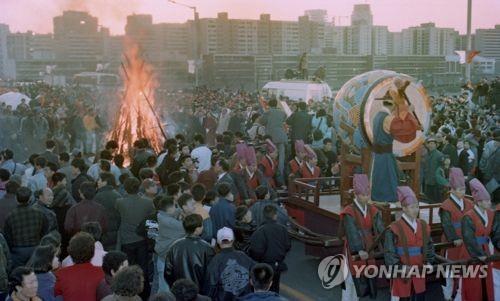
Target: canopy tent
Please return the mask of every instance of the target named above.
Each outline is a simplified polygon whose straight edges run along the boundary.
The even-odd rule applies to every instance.
[[[17,92],[8,92],[1,95],[0,96],[0,103],[4,103],[11,106],[14,111],[20,103],[21,105],[21,100],[24,99],[26,100],[26,104],[28,104],[31,100],[27,95]]]

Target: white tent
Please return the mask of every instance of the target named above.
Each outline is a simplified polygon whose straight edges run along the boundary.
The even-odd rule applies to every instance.
[[[296,80],[280,80],[282,81],[269,82],[265,84],[262,90],[265,91],[270,95],[281,96],[285,96],[292,100],[299,101],[297,100],[307,101],[311,99],[315,101],[322,101],[324,97],[332,98],[332,93],[330,88],[327,83],[323,82],[300,81]]]
[[[27,95],[17,92],[7,92],[7,93],[0,95],[0,103],[4,103],[11,106],[14,111],[21,102],[21,98],[26,100],[26,104],[28,104],[31,100]]]

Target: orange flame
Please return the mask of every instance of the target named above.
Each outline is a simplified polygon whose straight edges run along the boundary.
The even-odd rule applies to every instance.
[[[121,72],[121,76],[124,84],[124,90],[121,96],[121,104],[114,121],[114,125],[112,129],[108,134],[108,139],[117,140],[119,147],[119,152],[123,154],[128,160],[133,148],[133,143],[137,140],[143,138],[147,138],[151,146],[156,151],[160,151],[162,144],[162,133],[155,115],[153,111],[155,100],[155,89],[159,85],[153,67],[142,57],[139,45],[130,39],[126,39],[124,45],[124,55]]]

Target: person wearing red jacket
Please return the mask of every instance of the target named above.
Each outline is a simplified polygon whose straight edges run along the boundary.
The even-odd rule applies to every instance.
[[[419,212],[419,203],[413,191],[407,186],[401,186],[397,188],[397,196],[402,208],[403,213],[401,217],[390,225],[388,230],[385,232],[384,249],[384,258],[386,266],[391,266],[398,272],[393,272],[393,276],[390,282],[390,291],[392,299],[401,298],[409,298],[412,300],[425,300],[426,280],[424,271],[424,265],[428,266],[434,262],[435,254],[429,225],[423,220],[418,218]]]
[[[450,192],[449,196],[442,204],[439,211],[440,218],[443,229],[442,242],[452,242],[454,247],[447,249],[444,255],[447,258],[454,261],[466,259],[469,257],[463,241],[461,226],[461,221],[464,215],[475,206],[472,201],[465,197],[465,193],[466,189],[465,184],[465,179],[462,170],[459,168],[451,168],[449,172],[449,180]],[[446,285],[442,287],[443,289],[443,295],[445,300],[451,300],[454,292],[458,285],[459,281],[453,281],[458,279],[454,277],[446,278]]]
[[[491,205],[491,197],[486,189],[479,180],[473,179],[468,183],[475,203],[474,208],[468,211],[462,219],[462,232],[463,238],[469,257],[478,259],[483,262],[490,256],[493,255],[490,246],[491,237],[493,236],[492,228],[494,228],[494,212],[490,209]],[[473,275],[476,277],[463,277],[461,285],[461,294],[462,300],[496,300],[493,282],[493,267],[491,263],[482,263],[487,265],[487,274],[485,278],[478,275]]]
[[[317,156],[315,152],[309,145],[305,145],[304,147],[305,151],[305,162],[302,164],[300,172],[302,178],[316,178],[320,177],[321,170],[320,169],[317,165],[318,159],[317,161]]]
[[[352,203],[344,208],[340,215],[342,228],[342,234],[344,237],[344,251],[348,261],[350,272],[346,279],[342,292],[342,301],[354,301],[359,299],[359,297],[369,296],[372,298],[376,298],[376,282],[374,278],[370,279],[355,274],[354,266],[362,268],[367,265],[376,265],[374,258],[369,258],[371,254],[367,253],[374,243],[375,236],[380,235],[384,229],[380,211],[373,205],[369,203],[370,199],[370,185],[368,177],[364,174],[355,174],[353,178],[353,185],[354,199]],[[352,255],[358,255],[360,259],[354,260]]]

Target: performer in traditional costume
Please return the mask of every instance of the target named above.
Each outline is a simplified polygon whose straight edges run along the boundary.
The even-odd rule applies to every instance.
[[[290,176],[296,177],[300,177],[300,172],[304,157],[305,157],[305,153],[304,142],[301,140],[296,140],[294,144],[295,150],[295,157],[289,162],[289,166]]]
[[[342,300],[345,301],[357,300],[361,297],[369,296],[372,298],[376,298],[376,278],[368,279],[364,277],[356,277],[354,266],[376,265],[375,259],[369,259],[370,255],[368,252],[374,242],[375,237],[381,234],[384,228],[380,212],[374,205],[369,204],[370,198],[370,186],[368,178],[365,174],[355,174],[353,180],[353,186],[354,198],[353,203],[344,208],[340,215],[342,228],[341,235],[345,240],[344,251],[348,260],[350,272],[344,284],[342,292]],[[354,261],[352,255],[358,255],[360,259]]]
[[[463,241],[461,226],[461,222],[464,215],[475,206],[473,202],[465,197],[466,188],[464,175],[460,168],[450,168],[449,175],[450,195],[441,205],[439,213],[443,231],[442,242],[452,242],[455,247],[446,249],[445,257],[454,261],[467,259],[469,257]],[[459,279],[450,277],[446,279],[446,286],[442,286],[443,290],[443,295],[445,300],[452,300],[454,291],[458,288]],[[456,293],[460,295],[460,290]]]
[[[245,169],[241,171],[241,175],[244,180],[246,186],[246,190],[248,193],[248,197],[254,201],[256,201],[255,190],[258,186],[262,186],[269,187],[262,172],[258,169],[257,169],[255,148],[247,145],[245,153],[246,165]]]
[[[277,170],[277,163],[278,165],[277,156],[277,149],[273,142],[269,139],[265,139],[266,144],[263,150],[264,153],[259,163],[259,168],[264,175],[266,177],[270,187],[274,189],[277,186],[275,178]]]
[[[309,145],[305,145],[304,147],[305,153],[305,159],[301,167],[301,169],[300,173],[302,178],[316,178],[320,177],[320,173],[321,171],[319,167],[317,165],[317,156],[315,152]]]
[[[380,202],[395,202],[398,200],[396,191],[398,184],[398,168],[392,149],[394,139],[403,143],[411,142],[416,136],[416,132],[419,127],[418,121],[410,111],[410,106],[406,105],[405,94],[405,90],[409,83],[408,81],[404,82],[400,79],[396,79],[392,87],[388,92],[388,97],[383,98],[385,108],[376,114],[373,121],[373,143],[372,147],[373,157],[372,176],[371,174],[372,186],[372,200]]]
[[[489,256],[493,254],[490,248],[490,240],[492,236],[492,229],[494,221],[494,212],[490,209],[491,205],[491,197],[480,181],[476,179],[472,179],[469,183],[469,185],[475,204],[473,208],[466,213],[462,220],[462,233],[464,242],[469,256],[483,261]],[[487,276],[482,278],[475,274],[476,277],[463,277],[462,280],[461,294],[462,300],[495,300],[494,295],[492,271],[492,263],[483,263],[488,265]]]
[[[384,248],[384,252],[385,265],[390,266],[401,267],[391,280],[390,289],[392,298],[396,300],[400,298],[411,298],[411,300],[424,300],[426,288],[426,280],[425,275],[418,275],[415,273],[409,273],[413,266],[417,266],[421,273],[423,266],[434,262],[435,254],[429,226],[424,220],[418,219],[419,209],[419,203],[413,191],[407,186],[402,186],[397,188],[397,195],[401,205],[403,213],[401,217],[390,225],[385,234]]]

